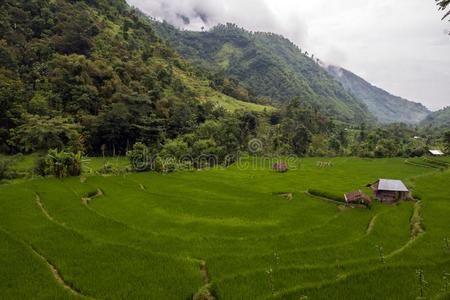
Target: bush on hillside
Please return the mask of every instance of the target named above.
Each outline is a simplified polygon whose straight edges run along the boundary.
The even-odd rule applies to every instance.
[[[55,176],[61,178],[71,176],[77,176],[81,175],[83,158],[81,152],[74,153],[72,152],[59,151],[56,149],[48,150],[48,154],[44,157],[38,160],[37,165],[35,171],[38,175],[45,176]]]
[[[113,164],[110,162],[106,162],[98,171],[99,174],[106,175],[116,175],[121,173],[121,170]]]
[[[142,143],[138,143],[134,144],[133,149],[127,152],[127,156],[129,160],[132,170],[136,172],[142,172],[147,171],[151,169],[151,156],[149,148],[144,144]]]
[[[0,180],[6,179],[10,179],[14,177],[14,172],[11,168],[13,161],[9,159],[4,159],[0,160]]]
[[[13,179],[21,177],[25,177],[27,174],[27,172],[20,172],[13,166],[23,159],[23,155],[20,153],[11,157],[0,159],[0,180],[4,180]]]

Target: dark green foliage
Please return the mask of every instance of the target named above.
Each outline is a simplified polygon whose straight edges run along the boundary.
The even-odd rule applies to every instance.
[[[54,176],[60,178],[71,176],[77,176],[81,175],[83,158],[81,152],[74,153],[72,152],[58,151],[57,149],[49,150],[47,155],[39,160],[35,170],[38,175],[45,176]]]
[[[281,36],[269,33],[252,33],[240,28],[233,24],[219,25],[207,32],[197,32],[181,31],[166,23],[155,22],[156,27],[162,36],[169,40],[182,55],[193,63],[218,74],[218,78],[233,78],[242,84],[244,88],[236,88],[236,84],[232,85],[230,93],[244,99],[248,98],[244,89],[247,90],[261,101],[267,98],[284,103],[298,96],[323,113],[334,118],[349,122],[358,122],[370,117],[366,107],[343,89],[341,85],[336,81],[313,59],[302,53],[300,49],[288,40]]]
[[[120,170],[111,163],[110,162],[106,162],[99,170],[98,173],[105,175],[112,174],[119,174],[120,172]]]
[[[79,127],[78,125],[73,123],[70,119],[59,116],[53,118],[45,116],[22,114],[22,120],[23,124],[15,128],[10,130],[10,136],[9,143],[11,148],[16,149],[21,152],[26,153],[53,148],[63,149],[66,145],[73,149],[79,149],[78,141],[79,135],[78,131]]]
[[[446,131],[444,134],[443,138],[443,142],[446,149],[447,153],[450,153],[450,131]]]
[[[6,179],[10,179],[16,177],[14,176],[15,172],[11,168],[14,162],[10,159],[0,159],[0,180]]]
[[[427,134],[433,135],[441,133],[444,130],[450,127],[450,106],[442,109],[438,111],[431,113],[421,124],[421,126],[425,128]]]
[[[350,145],[351,152],[355,155],[370,157],[375,157],[379,158],[384,157],[391,157],[400,156],[409,157],[420,156],[426,153],[431,141],[421,136],[418,129],[404,124],[391,124],[386,126],[369,130],[363,128],[358,135]]]
[[[44,0],[28,1],[1,1],[0,14],[0,150],[5,152],[30,151],[76,145],[77,136],[81,136],[89,153],[124,154],[129,146],[140,140],[157,145],[167,137],[175,138],[179,134],[188,133],[207,118],[209,111],[198,103],[197,96],[182,80],[183,76],[190,76],[195,81],[195,77],[190,74],[188,65],[178,58],[175,52],[157,37],[149,21],[141,13],[130,8],[125,1],[48,1]]]
[[[220,92],[227,95],[242,101],[251,102],[256,102],[264,104],[270,103],[269,98],[265,99],[256,97],[247,89],[241,85],[239,81],[233,78],[228,78],[221,74],[216,74],[211,82],[211,87]]]
[[[4,0],[0,5],[0,152],[10,153],[44,151],[54,148],[93,155],[125,155],[135,143],[142,143],[159,157],[160,167],[165,157],[180,159],[187,155],[192,156],[191,165],[197,167],[233,162],[239,152],[248,152],[248,143],[255,138],[262,144],[256,154],[337,155],[361,155],[373,157],[420,155],[439,135],[429,128],[431,139],[418,144],[410,139],[419,132],[411,128],[385,127],[378,130],[370,127],[372,120],[366,108],[345,91],[320,65],[287,40],[274,34],[251,33],[232,25],[222,25],[203,33],[181,32],[166,24],[152,22],[140,12],[129,7],[125,1],[95,0],[84,1]],[[211,103],[225,104],[231,102],[238,107],[261,107],[257,105],[240,102],[225,95],[249,102],[270,103],[273,99],[283,103],[277,110],[268,107],[257,112],[218,107]],[[178,56],[175,50],[156,34],[155,29],[164,37],[168,38],[181,53],[197,66],[191,66]],[[169,169],[186,167],[171,160]],[[370,125],[361,129],[354,124],[364,120]],[[197,157],[207,157],[206,161],[197,161]]]
[[[145,144],[141,143],[136,143],[133,147],[133,149],[127,152],[127,156],[129,160],[132,170],[138,172],[146,171],[151,169],[152,165],[152,160],[153,158],[150,152],[148,147]]]

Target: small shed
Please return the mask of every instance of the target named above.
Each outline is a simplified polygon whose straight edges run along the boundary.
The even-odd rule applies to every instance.
[[[287,164],[283,162],[278,162],[274,164],[273,163],[272,169],[277,172],[283,173],[288,171],[288,169],[289,169]]]
[[[375,196],[380,202],[387,203],[393,203],[402,200],[407,200],[410,196],[410,191],[403,182],[399,180],[385,179],[380,179],[370,186],[374,192]]]
[[[355,192],[351,192],[344,194],[344,197],[347,204],[351,204],[354,203],[358,204],[362,203],[368,205],[370,205],[372,201],[372,199],[367,195],[361,191],[353,191]]]
[[[430,154],[433,156],[444,156],[444,153],[442,151],[438,150],[429,150]]]

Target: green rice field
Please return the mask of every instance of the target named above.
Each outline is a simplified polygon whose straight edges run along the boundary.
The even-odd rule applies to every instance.
[[[104,162],[97,160],[90,161],[90,172],[84,176],[64,179],[48,178],[23,179],[0,185],[0,299],[240,299],[417,299],[450,299],[450,158],[378,159],[348,158],[307,158],[290,161],[290,171],[282,174],[272,171],[269,163],[253,160],[226,168],[177,172],[168,174],[146,173],[123,173],[119,175],[99,176],[92,170],[101,167]],[[310,188],[337,195],[358,189],[372,195],[367,185],[381,178],[402,179],[411,188],[415,200],[389,205],[374,203],[371,209],[352,208],[306,193]],[[317,161],[332,161],[330,167],[318,167]],[[126,160],[118,160],[117,165],[125,168]]]

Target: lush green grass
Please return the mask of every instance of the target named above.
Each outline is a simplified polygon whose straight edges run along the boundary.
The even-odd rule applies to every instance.
[[[123,299],[188,299],[205,284],[200,266],[205,261],[210,281],[219,299],[303,299],[386,299],[413,299],[420,294],[416,270],[422,269],[428,283],[424,290],[428,299],[449,297],[442,290],[444,272],[450,272],[450,252],[445,248],[444,237],[450,237],[450,211],[449,172],[428,166],[430,160],[416,159],[407,164],[404,159],[381,159],[335,158],[331,168],[316,167],[316,158],[293,160],[291,170],[283,175],[270,171],[270,163],[257,160],[257,167],[252,167],[252,160],[229,168],[167,174],[144,173],[115,176],[59,179],[37,179],[0,186],[0,290],[9,298],[64,298],[77,297],[64,289],[53,277],[48,265],[33,250],[55,267],[66,284],[82,294],[94,298]],[[334,194],[360,189],[370,192],[366,186],[379,178],[402,178],[422,200],[420,204],[405,202],[398,205],[381,205],[377,203],[370,209],[349,209],[305,194],[308,189],[324,190]],[[426,231],[411,239],[413,210],[419,211],[422,218],[419,225]],[[102,159],[93,159],[90,163],[93,170],[98,169],[106,162]],[[115,164],[124,169],[128,163],[120,158]],[[282,195],[292,193],[292,200]],[[381,257],[377,245],[383,248]]]
[[[221,93],[211,88],[208,80],[201,80],[186,76],[186,74],[182,73],[177,73],[177,75],[190,89],[194,91],[199,95],[199,99],[203,102],[210,102],[217,106],[222,107],[226,110],[231,112],[239,110],[248,110],[257,112],[268,111],[272,111],[276,109],[273,106],[256,104],[254,103],[241,101],[234,98]]]
[[[126,157],[122,156],[116,157],[88,157],[84,159],[83,164],[83,175],[91,175],[97,173],[99,173],[106,164],[110,164],[112,168],[118,172],[125,172],[130,166],[129,161]],[[34,169],[36,166],[38,159],[46,154],[39,154],[35,153],[37,154],[24,155],[8,156],[0,154],[0,160],[10,160],[13,162],[12,167],[19,175],[26,177],[32,177],[34,173]]]

